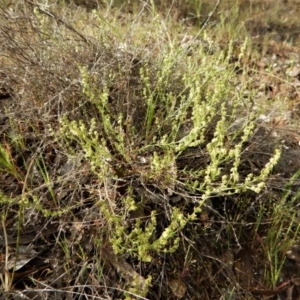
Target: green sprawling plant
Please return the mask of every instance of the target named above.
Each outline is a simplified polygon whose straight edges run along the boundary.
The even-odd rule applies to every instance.
[[[126,189],[117,201],[117,197],[110,198],[99,191],[99,206],[109,228],[109,238],[116,253],[122,253],[126,251],[144,261],[150,261],[152,252],[175,252],[178,244],[178,232],[184,228],[188,222],[195,219],[205,201],[213,195],[222,195],[239,193],[250,189],[259,193],[264,186],[264,182],[281,154],[279,149],[257,176],[251,173],[244,178],[240,177],[239,170],[244,143],[251,137],[255,124],[255,114],[251,114],[240,131],[231,137],[227,135],[227,129],[234,120],[235,113],[239,108],[240,95],[235,92],[233,79],[234,75],[233,66],[229,64],[232,47],[226,56],[223,52],[212,56],[204,55],[202,48],[196,51],[195,56],[185,58],[181,51],[169,51],[162,60],[160,67],[154,76],[151,68],[146,64],[140,67],[140,76],[143,88],[139,94],[144,122],[141,128],[132,120],[128,131],[128,123],[131,116],[126,110],[125,106],[116,111],[113,103],[109,102],[110,93],[108,83],[101,86],[93,85],[94,74],[90,75],[86,68],[80,67],[83,93],[97,109],[98,119],[92,118],[88,124],[82,120],[69,120],[66,116],[61,119],[59,135],[68,145],[75,142],[83,151],[85,159],[89,162],[92,170],[98,177],[100,186],[110,191],[119,182],[124,182]],[[167,203],[169,223],[159,236],[155,236],[157,225],[157,212],[154,208],[146,222],[138,218],[131,229],[125,225],[129,214],[137,209],[139,201],[134,192],[134,187],[128,184],[133,177],[139,185],[145,187],[152,185],[170,195],[175,191],[177,186],[184,186],[190,192],[201,194],[191,213],[187,213],[179,207],[173,207]],[[195,169],[177,168],[177,159],[183,154],[197,147],[205,152],[208,163]],[[179,59],[185,59],[183,76],[178,76],[178,82],[184,89],[176,95],[170,88]],[[114,83],[115,74],[104,73],[107,79],[101,81]],[[182,135],[182,124],[187,124],[188,128]],[[246,42],[239,55],[242,59],[246,46]],[[168,201],[166,196],[161,203]],[[238,61],[234,67],[240,66]],[[207,140],[210,133],[212,138]]]

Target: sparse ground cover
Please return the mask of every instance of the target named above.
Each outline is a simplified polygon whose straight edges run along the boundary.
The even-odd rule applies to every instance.
[[[1,298],[6,299],[300,299],[299,266],[300,259],[299,228],[299,174],[300,164],[299,105],[300,67],[299,46],[300,24],[299,19],[300,1],[176,1],[96,3],[80,1],[0,1],[0,193],[1,215],[0,243],[1,251]]]

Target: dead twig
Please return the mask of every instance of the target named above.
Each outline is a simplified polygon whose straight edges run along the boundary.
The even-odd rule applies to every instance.
[[[71,25],[58,16],[53,12],[45,9],[40,6],[39,4],[35,4],[35,3],[29,0],[25,0],[25,2],[38,9],[39,12],[49,17],[54,19],[58,22],[62,24],[68,29],[79,36],[83,41],[89,45],[94,46],[96,46],[90,41],[83,35],[79,32]]]

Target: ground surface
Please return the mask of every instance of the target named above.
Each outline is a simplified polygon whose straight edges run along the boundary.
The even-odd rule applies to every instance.
[[[58,4],[38,6],[35,2],[23,1],[10,4],[2,1],[0,5],[0,142],[0,200],[2,220],[0,233],[2,294],[4,299],[279,299],[300,299],[299,202],[300,138],[299,128],[300,106],[300,1],[218,1],[192,5],[188,2],[157,4],[156,11],[150,4],[138,6],[124,2],[116,7],[101,5],[98,15],[72,3],[62,9]],[[224,70],[233,70],[228,86],[233,88],[225,95],[240,99],[234,115],[225,116],[229,121],[222,147],[234,148],[241,138],[231,138],[251,112],[255,112],[254,131],[243,145],[238,172],[243,180],[250,172],[257,176],[269,161],[277,147],[281,148],[281,157],[265,181],[265,187],[258,192],[248,189],[211,194],[196,217],[177,231],[178,247],[173,252],[153,247],[142,256],[137,237],[159,242],[177,210],[187,219],[205,192],[191,187],[192,183],[206,178],[197,170],[205,170],[213,160],[206,147],[214,136],[216,123],[213,119],[202,143],[187,148],[168,164],[157,167],[159,172],[154,172],[154,152],[163,161],[165,150],[158,141],[166,133],[171,134],[169,116],[160,102],[156,111],[159,126],[154,121],[149,128],[144,123],[150,108],[142,103],[144,78],[141,69],[148,73],[150,89],[162,94],[182,96],[191,93],[178,79],[183,75],[189,63],[202,66],[221,51],[230,55],[208,84],[204,94],[218,88],[213,86]],[[108,148],[110,155],[97,164],[97,159],[87,156],[83,146],[89,143],[85,136],[93,136],[90,131],[72,138],[67,133],[79,130],[70,123],[60,123],[64,115],[73,121],[81,120],[87,127],[93,117],[97,122],[95,131],[104,132],[89,149],[100,158]],[[174,49],[180,49],[180,60],[167,76],[159,70]],[[108,86],[107,104],[100,108],[92,98],[101,94],[99,88],[93,95],[93,87]],[[176,142],[191,130],[192,108],[181,123]],[[89,84],[84,84],[84,77],[78,66],[88,66]],[[246,37],[249,42],[242,60],[237,62]],[[151,231],[152,211],[156,212],[155,228],[147,237],[147,230]],[[115,127],[121,129],[117,132],[104,123],[106,115]],[[126,106],[125,122],[116,117]],[[125,137],[127,148],[122,153],[120,136]],[[231,172],[225,159],[221,166],[222,172]],[[111,233],[123,238],[119,247]],[[168,84],[159,86],[158,82],[164,75]],[[122,228],[129,242],[117,231]],[[227,100],[219,99],[217,110]],[[213,183],[217,191],[222,181]],[[130,199],[134,199],[134,210],[130,206]],[[108,201],[110,211],[101,201]],[[201,59],[195,58],[201,48]],[[172,235],[170,246],[177,240]],[[138,134],[130,134],[132,126]],[[111,70],[114,77],[106,77]],[[99,143],[101,151],[94,150]]]

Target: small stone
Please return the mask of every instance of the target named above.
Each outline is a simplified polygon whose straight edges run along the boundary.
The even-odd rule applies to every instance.
[[[291,69],[287,70],[286,74],[291,77],[296,77],[300,75],[300,67],[295,66]]]
[[[168,284],[174,295],[176,297],[179,299],[182,299],[185,295],[187,290],[187,286],[181,280],[177,279],[173,279],[169,281],[169,284]]]
[[[181,201],[182,197],[181,195],[174,195],[172,196],[171,197],[171,202],[174,204],[179,203],[177,202]]]
[[[274,61],[277,61],[278,57],[276,54],[273,54],[272,58],[270,58]]]

